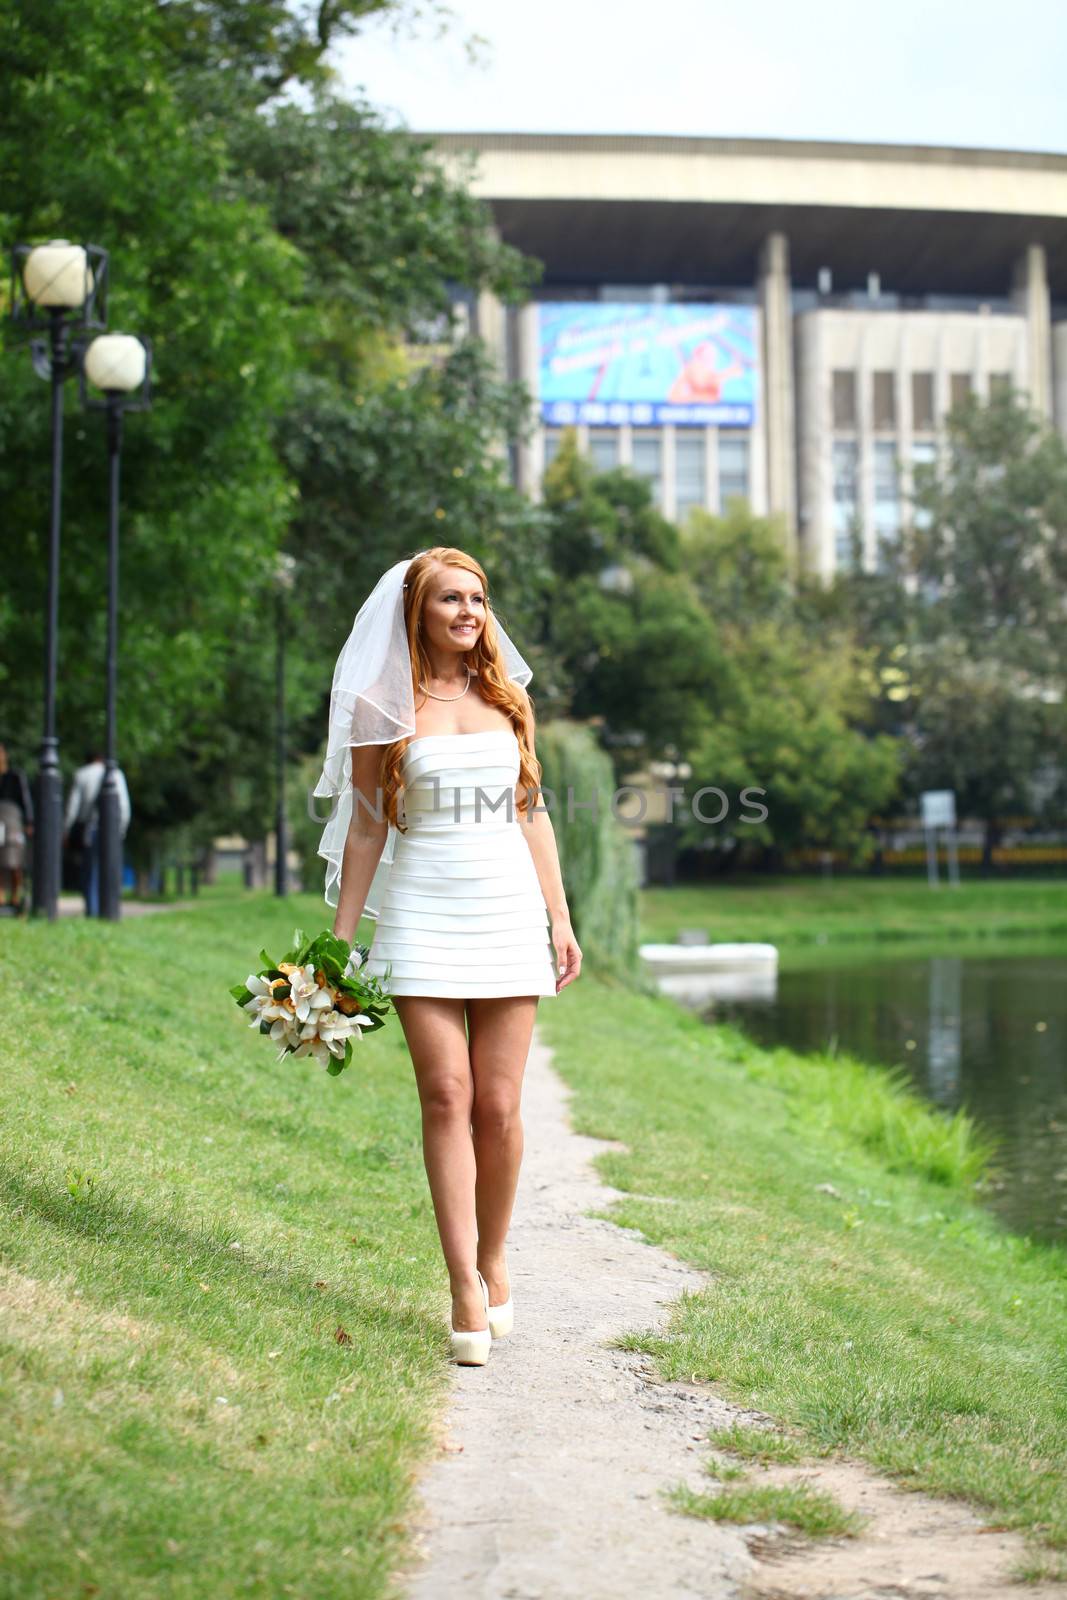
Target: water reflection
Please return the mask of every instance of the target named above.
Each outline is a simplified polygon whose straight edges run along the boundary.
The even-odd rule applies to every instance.
[[[932,1098],[943,1107],[959,1104],[961,1088],[962,992],[963,963],[959,956],[938,956],[929,959],[929,992],[926,1060],[928,1089]]]
[[[1013,1230],[1067,1242],[1067,958],[1060,952],[962,955],[931,952],[894,955],[881,946],[819,955],[817,965],[792,966],[784,955],[774,995],[727,997],[697,1007],[709,1020],[730,1019],[767,1047],[782,1044],[801,1052],[836,1048],[867,1060],[903,1066],[917,1087],[934,1103],[949,1110],[964,1107],[1000,1140],[1001,1186],[987,1189],[982,1197]]]

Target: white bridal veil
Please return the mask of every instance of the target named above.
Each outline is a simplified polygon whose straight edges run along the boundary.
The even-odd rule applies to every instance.
[[[337,906],[343,853],[353,810],[351,746],[386,744],[415,735],[415,706],[404,607],[406,573],[414,560],[426,551],[419,551],[387,568],[360,608],[348,638],[337,660],[332,685],[327,746],[323,770],[313,794],[333,801],[317,852],[326,861],[325,898],[330,906]],[[390,822],[384,848],[366,898],[364,913],[371,918],[378,917],[394,856],[397,828]],[[525,687],[533,673],[495,615],[491,616],[507,675]]]

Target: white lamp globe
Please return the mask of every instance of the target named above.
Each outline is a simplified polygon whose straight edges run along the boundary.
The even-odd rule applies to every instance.
[[[87,348],[84,363],[85,374],[93,385],[104,391],[133,392],[143,384],[146,373],[146,352],[142,341],[134,336],[118,334],[105,334],[94,339]]]
[[[36,247],[27,254],[23,270],[23,283],[26,294],[38,307],[72,309],[80,308],[92,292],[94,285],[93,273],[88,266],[85,247],[61,240]]]

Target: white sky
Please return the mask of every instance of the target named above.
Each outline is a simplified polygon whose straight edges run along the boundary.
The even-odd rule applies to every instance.
[[[442,39],[431,17],[400,38],[378,21],[335,54],[343,83],[416,131],[603,132],[797,138],[970,146],[1067,153],[1067,0],[632,0],[446,0],[455,20]],[[480,66],[468,63],[463,43],[476,34],[484,40]]]

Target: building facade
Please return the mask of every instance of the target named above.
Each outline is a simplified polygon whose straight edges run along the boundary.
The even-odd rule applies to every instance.
[[[681,519],[692,505],[718,512],[739,495],[759,514],[777,513],[794,568],[827,578],[846,563],[877,566],[881,539],[893,539],[908,518],[914,467],[943,449],[945,413],[964,395],[1014,386],[1067,436],[1067,157],[999,151],[662,137],[431,134],[441,159],[459,175],[475,157],[471,187],[490,204],[500,236],[544,265],[532,303],[513,309],[483,293],[470,313],[507,374],[524,380],[538,399],[539,429],[515,451],[515,480],[534,497],[565,426],[576,426],[581,444],[601,466],[624,464],[646,477],[666,515]]]

